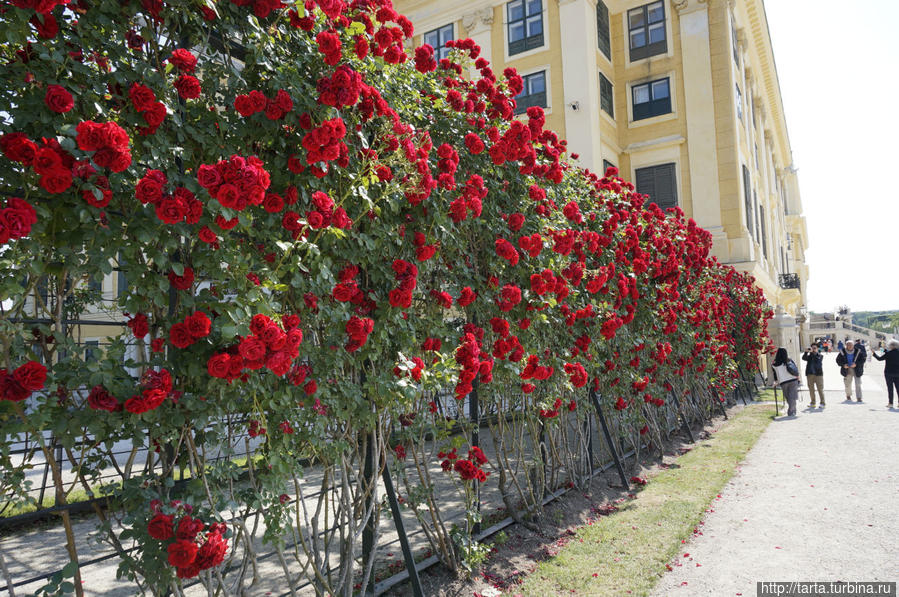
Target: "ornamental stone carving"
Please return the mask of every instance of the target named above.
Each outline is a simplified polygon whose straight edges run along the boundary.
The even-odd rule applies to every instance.
[[[461,19],[462,24],[469,36],[475,35],[491,28],[494,20],[493,11],[493,7],[488,7],[483,9],[477,10],[463,15]]]
[[[695,11],[707,9],[708,0],[673,0],[672,4],[677,11],[682,14],[690,13]]]

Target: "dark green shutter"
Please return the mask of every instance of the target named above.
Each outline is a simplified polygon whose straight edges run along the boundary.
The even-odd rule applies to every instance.
[[[675,164],[669,163],[650,167],[637,169],[635,173],[637,192],[649,195],[649,201],[657,204],[660,208],[665,209],[677,206],[677,198]]]
[[[609,15],[608,9],[602,0],[598,0],[597,5],[597,20],[598,46],[604,55],[611,60],[610,28]]]
[[[743,178],[744,196],[746,224],[748,230],[751,236],[754,232],[753,223],[753,213],[751,196],[750,175],[748,168],[744,165],[742,166]]]
[[[601,73],[599,73],[600,83],[601,109],[614,118],[614,100],[612,83]]]

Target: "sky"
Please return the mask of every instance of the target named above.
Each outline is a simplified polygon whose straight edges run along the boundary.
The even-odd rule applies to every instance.
[[[804,215],[807,221],[809,244],[806,259],[810,269],[807,296],[809,311],[830,311],[840,305],[848,305],[853,311],[899,309],[899,77],[895,76],[899,55],[895,29],[899,19],[899,0],[764,0],[794,160],[797,167]]]

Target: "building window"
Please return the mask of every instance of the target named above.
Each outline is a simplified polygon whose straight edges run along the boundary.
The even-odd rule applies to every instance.
[[[768,257],[767,246],[767,229],[765,217],[765,210],[763,206],[760,206],[761,224],[762,249],[765,260],[767,261]]]
[[[677,206],[677,199],[675,163],[668,163],[655,166],[636,169],[635,174],[637,193],[649,195],[649,199],[663,209]]]
[[[526,111],[531,106],[547,107],[546,80],[545,71],[540,71],[532,74],[522,76],[523,82],[522,92],[514,98],[516,102],[515,114],[520,114]]]
[[[440,59],[447,58],[450,52],[450,48],[446,47],[446,43],[454,39],[453,23],[427,32],[423,35],[424,43],[432,46],[435,51],[435,58]]]
[[[99,356],[99,340],[89,340],[84,342],[84,362],[89,363],[97,360]]]
[[[93,277],[88,278],[87,284],[88,290],[92,293],[102,293],[102,278],[98,279],[92,276]]]
[[[598,43],[598,49],[611,61],[610,24],[609,17],[609,12],[607,7],[602,0],[597,0],[597,21]]]
[[[739,67],[739,58],[738,41],[737,32],[733,15],[731,15],[731,23],[732,45],[733,57],[735,62]]]
[[[735,96],[737,116],[741,121],[743,118],[743,107],[742,94],[739,85],[735,85],[736,94]]]
[[[753,235],[753,214],[752,195],[750,179],[750,173],[747,167],[743,164],[742,169],[743,179],[746,225],[750,235]]]
[[[760,205],[758,201],[757,194],[755,190],[753,190],[753,204],[756,221],[755,234],[756,242],[760,242],[761,230],[761,226]]]
[[[630,60],[633,61],[668,52],[667,51],[665,14],[663,1],[658,1],[628,11],[628,25]]]
[[[601,73],[599,74],[600,82],[600,91],[601,109],[605,111],[610,116],[614,118],[614,100],[612,83]]]
[[[542,0],[515,0],[507,4],[507,15],[509,47],[507,52],[510,56],[540,47],[544,44],[543,18],[542,11]]]
[[[608,171],[609,168],[612,168],[616,167],[613,163],[608,160],[604,159],[603,160],[603,174]]]
[[[638,85],[632,86],[633,116],[634,121],[648,118],[671,112],[671,106],[669,78],[662,79]]]
[[[126,264],[125,260],[120,253],[118,256],[117,286],[117,298],[124,296],[128,288],[128,283],[126,275],[123,269]]]

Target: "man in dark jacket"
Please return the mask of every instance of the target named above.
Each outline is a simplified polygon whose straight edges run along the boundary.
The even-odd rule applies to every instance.
[[[899,340],[891,339],[887,342],[885,354],[878,356],[876,351],[872,350],[872,354],[876,359],[881,361],[886,360],[884,372],[888,393],[888,407],[893,409],[894,386],[896,390],[897,398],[899,398]]]
[[[817,387],[817,393],[820,400],[820,405],[823,409],[826,405],[823,390],[823,366],[822,368],[823,355],[819,352],[819,348],[815,343],[805,351],[802,358],[806,363],[805,372],[807,379],[810,396],[810,408],[816,408],[816,400],[815,391]]]
[[[841,373],[844,377],[844,385],[847,401],[852,401],[852,386],[854,381],[856,397],[857,402],[862,402],[861,379],[863,372],[864,363],[866,359],[866,352],[860,347],[856,346],[854,342],[849,340],[837,356],[836,362],[841,368]]]

